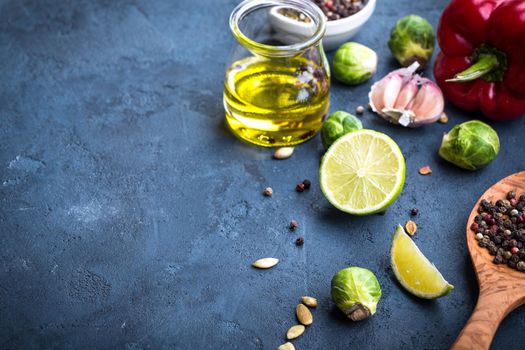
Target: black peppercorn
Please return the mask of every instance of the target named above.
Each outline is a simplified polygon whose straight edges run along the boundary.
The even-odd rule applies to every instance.
[[[304,239],[302,237],[298,237],[295,242],[296,245],[298,246],[302,246],[304,243]]]
[[[496,255],[493,261],[496,264],[500,264],[504,262],[504,260],[501,255]]]
[[[299,192],[303,192],[305,190],[305,186],[304,183],[300,183],[296,185],[296,191]]]
[[[419,211],[419,209],[415,207],[411,209],[410,213],[413,217],[414,216],[418,215]],[[481,221],[481,217],[479,215],[475,217],[480,218],[475,222]],[[475,219],[476,221],[476,218]]]
[[[509,191],[507,194],[506,198],[509,200],[512,199],[514,199],[516,195],[514,191]]]

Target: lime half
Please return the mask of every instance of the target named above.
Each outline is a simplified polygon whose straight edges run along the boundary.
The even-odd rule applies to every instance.
[[[388,135],[370,130],[362,129],[345,135],[338,139],[327,151],[323,158],[320,169],[320,183],[322,191],[331,204],[342,211],[356,215],[365,215],[377,213],[385,210],[400,194],[404,184],[405,176],[405,160],[397,144]]]
[[[392,238],[391,247],[391,262],[392,268],[397,279],[404,288],[412,294],[425,299],[433,299],[447,295],[454,287],[446,281],[438,270],[422,253],[410,237],[405,232],[402,226],[398,226]]]

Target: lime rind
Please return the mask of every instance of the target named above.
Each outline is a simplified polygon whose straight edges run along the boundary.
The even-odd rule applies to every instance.
[[[399,147],[395,141],[385,134],[371,130],[365,129],[361,129],[345,135],[335,141],[325,154],[321,162],[320,173],[320,181],[321,189],[326,198],[338,209],[344,212],[355,215],[360,216],[375,214],[383,211],[395,201],[400,194],[404,186],[406,169],[405,160]],[[326,164],[327,160],[334,156],[333,155],[343,143],[350,142],[354,138],[360,137],[365,134],[372,136],[372,139],[377,138],[383,140],[397,160],[398,170],[395,174],[396,180],[390,191],[383,200],[376,204],[362,209],[354,208],[340,203],[335,199],[336,195],[330,188],[326,181],[326,177],[323,170]],[[355,157],[361,156],[356,154],[354,158],[350,157],[355,161]]]
[[[413,241],[406,233],[404,229],[401,225],[398,225],[396,230],[391,240],[391,265],[395,276],[399,283],[410,293],[418,297],[426,299],[435,299],[449,294],[455,287],[448,282],[447,282],[434,264],[430,262]],[[410,244],[413,249],[416,256],[413,258],[414,262],[420,265],[427,265],[430,272],[432,272],[439,281],[437,284],[443,286],[434,293],[430,293],[419,290],[406,281],[401,274],[395,261],[395,254],[396,244],[400,238],[409,240],[408,244]]]

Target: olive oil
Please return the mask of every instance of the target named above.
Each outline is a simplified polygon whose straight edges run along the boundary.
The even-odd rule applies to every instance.
[[[270,59],[258,56],[252,56],[233,63],[226,72],[224,94],[224,100],[226,115],[226,122],[236,136],[247,141],[258,145],[270,147],[295,145],[311,138],[318,132],[329,108],[329,76],[325,69],[312,61],[302,57],[274,58]]]

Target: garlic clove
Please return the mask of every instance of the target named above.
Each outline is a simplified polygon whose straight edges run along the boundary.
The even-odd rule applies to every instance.
[[[385,108],[392,108],[394,105],[401,89],[403,81],[403,77],[398,74],[393,74],[385,77],[380,81],[373,85],[369,94],[370,104],[374,112],[380,113]]]
[[[408,105],[411,103],[418,92],[418,88],[417,84],[415,80],[410,80],[404,85],[400,91],[395,103],[393,107],[395,109],[407,109]]]
[[[432,82],[428,82],[423,84],[415,98],[411,109],[414,113],[418,124],[425,124],[437,121],[443,112],[444,106],[444,101],[442,93],[438,86]]]
[[[369,102],[371,107],[373,111],[378,113],[384,108],[383,97],[386,84],[387,83],[386,78],[385,78],[380,81],[375,83],[371,88],[371,90],[369,94]]]
[[[400,92],[402,87],[403,79],[400,75],[393,75],[387,82],[384,89],[383,100],[384,108],[393,108],[395,104]]]

